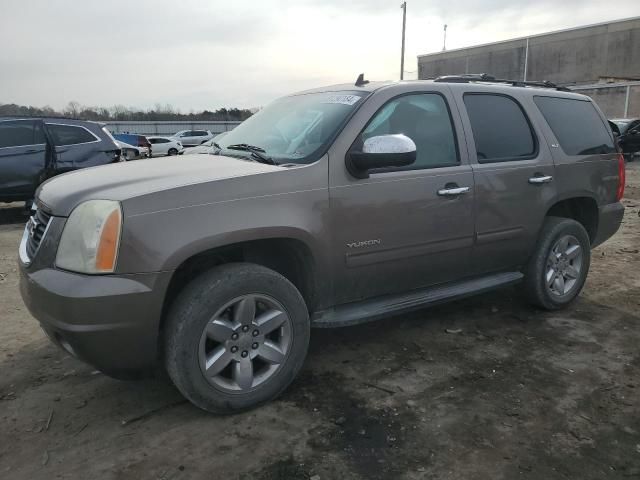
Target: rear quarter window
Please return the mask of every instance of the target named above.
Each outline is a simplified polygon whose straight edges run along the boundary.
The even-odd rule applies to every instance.
[[[98,139],[90,132],[83,127],[68,125],[52,124],[48,124],[47,127],[51,133],[56,146],[62,146],[86,143],[98,141]]]
[[[583,100],[555,97],[535,96],[534,101],[552,130],[564,153],[571,156],[583,155],[606,154],[616,152],[608,126],[604,123],[593,104],[587,100]]]

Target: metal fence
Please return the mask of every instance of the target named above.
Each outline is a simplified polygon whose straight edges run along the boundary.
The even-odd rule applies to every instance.
[[[242,122],[236,121],[195,121],[191,122],[175,121],[112,121],[107,123],[107,128],[113,133],[129,133],[145,135],[172,135],[177,132],[183,130],[209,130],[215,134],[231,130]]]
[[[640,81],[629,81],[627,82],[609,83],[574,86],[568,86],[571,90],[591,97],[598,105],[608,118],[630,118],[640,117]]]

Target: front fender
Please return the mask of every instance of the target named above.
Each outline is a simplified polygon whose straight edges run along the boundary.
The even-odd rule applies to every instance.
[[[208,250],[247,241],[278,238],[289,238],[303,242],[321,265],[328,265],[330,261],[325,256],[329,250],[330,234],[328,208],[328,194],[325,188],[236,200],[232,201],[186,207],[127,216],[126,204],[124,210],[125,216],[117,267],[118,273],[145,273],[174,270],[188,258]]]

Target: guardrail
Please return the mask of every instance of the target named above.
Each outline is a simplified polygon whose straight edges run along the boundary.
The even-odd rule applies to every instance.
[[[209,130],[213,133],[220,133],[231,130],[241,123],[240,121],[190,121],[186,122],[176,121],[111,121],[106,123],[107,128],[113,133],[128,133],[144,135],[171,135],[181,130]]]

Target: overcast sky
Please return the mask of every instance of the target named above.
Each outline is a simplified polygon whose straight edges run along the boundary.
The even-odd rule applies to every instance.
[[[364,71],[367,78],[379,80],[398,79],[401,26],[400,0],[6,0],[0,1],[0,102],[60,108],[73,100],[85,105],[110,106],[118,104],[146,108],[158,103],[172,105],[185,112],[222,107],[255,107],[293,91],[329,84],[355,81],[357,74]],[[525,3],[511,0],[408,0],[405,78],[416,78],[417,55],[442,50],[442,24],[448,24],[447,48],[456,48],[620,18],[640,15],[639,0],[602,1],[598,0],[531,0]]]

